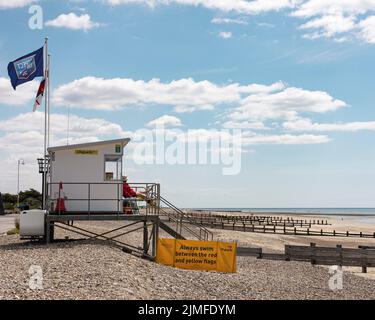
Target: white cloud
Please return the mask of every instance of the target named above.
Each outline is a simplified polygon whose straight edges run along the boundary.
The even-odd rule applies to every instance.
[[[121,126],[102,119],[94,118],[84,118],[73,114],[74,115],[70,115],[70,124],[69,128],[70,136],[74,139],[87,137],[91,138],[94,137],[115,136],[120,136],[123,132]],[[42,136],[44,128],[44,113],[39,111],[35,112],[32,112],[20,114],[13,118],[6,120],[0,121],[0,131],[8,132],[29,132],[34,131],[39,132]],[[51,131],[52,143],[58,142],[66,137],[68,119],[66,114],[51,114]]]
[[[228,39],[232,37],[232,33],[230,32],[224,31],[222,31],[218,33],[218,36],[224,39]]]
[[[200,6],[209,9],[219,11],[226,13],[234,13],[244,15],[258,15],[266,12],[281,11],[289,15],[304,21],[299,28],[305,30],[311,30],[311,32],[303,34],[303,37],[308,39],[331,38],[336,42],[342,42],[357,38],[369,43],[374,43],[373,30],[373,21],[365,16],[375,11],[375,0],[270,0],[255,0],[251,1],[245,0],[171,0],[105,0],[109,5],[134,4],[141,4],[153,7],[160,5],[181,5]],[[221,17],[212,19],[212,23],[222,24],[231,23],[243,23],[244,19],[220,18]],[[228,33],[226,38],[230,37]]]
[[[100,24],[92,21],[90,15],[88,14],[83,14],[79,16],[74,13],[70,13],[66,14],[62,14],[55,18],[55,19],[47,21],[44,25],[54,27],[61,28],[65,28],[73,30],[82,30],[86,31],[96,27],[100,27]]]
[[[3,173],[0,183],[0,190],[15,191],[15,176],[17,168],[17,160],[21,158],[26,161],[26,165],[21,168],[21,189],[33,187],[39,188],[40,178],[38,171],[36,159],[42,155],[43,149],[44,113],[37,111],[20,114],[12,118],[0,121],[0,163]],[[89,142],[108,139],[128,137],[133,138],[133,143],[129,145],[130,151],[134,149],[138,141],[142,141],[145,133],[149,134],[150,130],[140,129],[132,132],[123,130],[121,125],[99,118],[86,118],[71,114],[70,119],[70,144]],[[165,130],[166,137],[171,141],[175,140],[183,143],[194,144],[203,139],[212,143],[216,141],[225,141],[239,143],[234,138],[232,131],[227,130],[194,129],[188,131],[174,128]],[[329,140],[326,136],[314,135],[258,135],[245,130],[243,134],[243,152],[247,151],[246,146],[257,144],[311,144],[328,142]],[[52,113],[51,118],[51,145],[66,145],[67,115]],[[180,123],[175,120],[175,124]]]
[[[151,121],[147,124],[147,126],[152,127],[156,126],[173,127],[177,127],[182,125],[181,120],[178,118],[174,116],[166,115],[164,115],[160,117]]]
[[[338,42],[348,41],[351,35],[370,43],[373,43],[373,20],[363,16],[375,10],[375,0],[332,0],[328,1],[320,0],[308,0],[300,4],[290,15],[303,19],[311,19],[299,27],[302,29],[317,29],[318,31],[304,35],[305,38],[316,39],[321,37],[332,38]]]
[[[375,42],[375,16],[370,16],[363,20],[358,24],[360,30],[359,32],[359,36],[366,42],[374,44]]]
[[[287,122],[283,123],[283,128],[288,130],[297,131],[315,131],[320,132],[339,131],[354,132],[364,130],[370,130],[375,131],[375,121],[359,122],[337,123],[314,123],[309,119],[299,119],[295,121]]]
[[[37,1],[38,0],[0,0],[0,9],[11,9],[24,7],[33,3]]]
[[[39,111],[20,114],[12,118],[0,121],[0,166],[2,169],[2,176],[0,180],[0,190],[15,191],[15,179],[17,167],[17,159],[25,159],[26,165],[22,167],[21,189],[32,187],[39,188],[40,178],[38,171],[36,159],[43,154],[44,134],[44,113]],[[102,119],[94,118],[85,118],[74,115],[70,115],[70,144],[81,143],[114,138],[122,138],[128,136],[119,125]],[[51,145],[66,145],[67,120],[67,116],[60,114],[51,114],[51,135],[50,137]]]
[[[31,101],[36,95],[37,89],[39,85],[37,81],[29,82],[17,87],[17,90],[14,90],[12,87],[9,79],[0,77],[0,105],[5,105],[22,106]],[[32,106],[29,107],[32,108]]]
[[[211,23],[216,24],[235,24],[246,25],[249,23],[246,20],[238,18],[237,19],[229,18],[224,18],[216,17],[211,20]]]
[[[330,1],[323,0],[307,0],[301,1],[292,14],[294,16],[302,18],[311,17],[320,15],[333,14],[337,14],[356,15],[363,14],[370,10],[375,10],[375,0],[328,0]]]
[[[273,119],[278,120],[278,119],[293,120],[297,118],[300,113],[323,113],[337,110],[346,106],[346,102],[335,99],[325,92],[321,91],[310,91],[298,88],[290,87],[280,91],[268,94],[263,93],[250,95],[245,98],[240,102],[240,106],[234,109],[228,116],[229,120],[239,123],[246,121],[255,122]]]
[[[255,135],[251,135],[243,137],[242,140],[245,145],[268,144],[294,145],[315,144],[327,143],[331,140],[328,136],[322,135],[312,135],[308,134],[298,135],[283,134],[279,135],[257,135],[253,134]]]
[[[171,81],[164,83],[157,79],[146,81],[119,78],[109,79],[86,77],[63,85],[57,88],[53,94],[53,103],[62,106],[69,106],[86,109],[109,110],[118,110],[124,107],[142,107],[158,105],[172,106],[175,112],[181,113],[193,112],[199,110],[211,110],[221,105],[231,106],[223,121],[223,126],[227,128],[236,128],[260,130],[268,129],[263,122],[269,120],[293,120],[298,119],[302,113],[322,113],[334,111],[347,106],[345,102],[334,98],[324,91],[311,91],[299,88],[289,87],[281,81],[269,85],[255,84],[241,85],[237,83],[218,85],[208,81],[201,81],[197,82],[190,78]],[[162,118],[157,121],[167,121],[177,124],[176,119]]]
[[[274,28],[275,26],[274,24],[263,22],[261,22],[256,24],[260,27]]]
[[[111,5],[132,4],[143,4],[152,7],[159,5],[166,5],[177,4],[184,5],[201,6],[210,9],[219,10],[225,12],[233,12],[247,14],[257,14],[270,11],[276,11],[287,8],[292,8],[298,0],[255,0],[251,1],[243,0],[106,0],[107,3]]]
[[[218,85],[206,80],[196,82],[191,77],[164,83],[157,79],[153,79],[149,81],[137,80],[126,78],[121,78],[107,79],[92,77],[85,77],[60,86],[53,92],[53,102],[58,105],[77,107],[86,109],[109,110],[114,110],[128,106],[165,105],[173,106],[176,112],[190,112],[198,110],[211,110],[218,105],[239,102],[243,95],[252,93],[267,92],[271,92],[278,90],[285,85],[281,82],[277,82],[269,86],[256,84],[242,85],[235,83],[224,85]]]
[[[244,129],[261,130],[265,130],[269,129],[269,128],[265,126],[263,122],[259,121],[225,121],[222,126],[225,128],[238,129]]]
[[[321,37],[326,37],[328,38],[336,36],[338,34],[350,31],[355,28],[355,16],[344,16],[340,13],[338,14],[326,15],[310,20],[299,27],[301,29],[317,29],[318,31],[311,34],[306,34],[305,36],[306,38],[315,39]]]

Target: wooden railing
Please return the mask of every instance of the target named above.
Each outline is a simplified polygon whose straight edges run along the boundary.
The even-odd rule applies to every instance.
[[[367,267],[375,267],[375,247],[367,246],[360,246],[357,248],[344,248],[340,245],[333,247],[318,247],[315,243],[311,243],[310,246],[305,246],[285,245],[285,253],[267,253],[263,252],[262,248],[237,247],[237,256],[253,256],[259,259],[281,260],[290,261],[304,261],[312,263],[310,264],[323,265],[355,266],[362,267],[362,272],[367,273]]]

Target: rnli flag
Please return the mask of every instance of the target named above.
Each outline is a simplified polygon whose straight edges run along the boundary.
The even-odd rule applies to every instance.
[[[10,78],[12,86],[15,91],[17,86],[32,80],[36,77],[44,77],[44,47],[43,47],[35,51],[13,61],[8,64],[8,74]]]
[[[35,104],[34,102],[33,112],[36,111],[37,108],[40,107],[43,97],[45,89],[45,79],[43,79],[40,84],[36,97]]]

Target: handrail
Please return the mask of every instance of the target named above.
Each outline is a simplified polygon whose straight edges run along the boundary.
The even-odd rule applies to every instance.
[[[90,182],[62,182],[63,186],[67,186],[71,185],[76,186],[82,186],[82,189],[87,187],[87,198],[86,194],[82,197],[76,197],[74,198],[70,197],[65,201],[87,201],[87,211],[89,215],[94,211],[91,207],[91,203],[97,201],[109,201],[116,202],[117,210],[112,211],[118,214],[122,213],[122,210],[120,210],[120,204],[123,199],[122,195],[122,191],[119,187],[123,185],[123,182],[119,180],[114,181]],[[133,182],[128,184],[137,191],[144,189],[145,199],[137,199],[136,201],[155,201],[159,201],[159,192],[160,188],[158,183],[150,182],[140,183],[142,182]],[[91,186],[112,186],[116,192],[116,198],[112,197],[105,198],[92,198],[92,190]],[[61,189],[55,190],[55,194],[58,193],[56,196],[52,196],[52,186],[58,186],[61,182],[50,182],[49,181],[47,191],[49,188],[50,194],[47,195],[49,207],[51,202],[55,201],[62,196],[61,193]],[[150,211],[149,204],[146,207],[146,216]]]
[[[160,208],[160,211],[166,215],[167,215],[169,219],[176,223],[177,225],[181,222],[179,220],[175,218],[176,217],[172,215],[166,211],[164,209]],[[196,232],[190,228],[189,228],[185,225],[184,224],[184,229],[185,229],[191,234],[198,239],[201,239],[201,236]],[[178,232],[178,226],[176,232]],[[180,227],[180,231],[181,233],[181,229]]]
[[[136,182],[128,184],[137,190],[141,189],[144,190],[145,198],[136,201],[146,201],[146,214],[159,214],[160,212],[169,217],[169,219],[176,223],[176,232],[181,234],[182,230],[184,229],[196,238],[200,240],[213,240],[213,233],[204,226],[200,225],[191,217],[186,213],[161,196],[160,195],[160,184],[156,183],[147,183]],[[73,185],[85,187],[87,188],[87,198],[85,198],[85,194],[82,198],[68,198],[67,201],[87,201],[87,211],[89,216],[95,210],[91,209],[96,206],[91,204],[96,201],[110,201],[117,202],[117,211],[115,210],[112,212],[122,213],[120,210],[120,201],[122,201],[122,193],[118,187],[124,183],[121,181],[104,181],[102,182],[63,182],[63,185]],[[100,185],[114,186],[117,190],[117,197],[99,198],[92,198],[92,190],[91,186]],[[48,196],[48,203],[55,201],[59,198],[61,198],[61,190],[59,187],[58,194],[58,198],[52,197],[50,193]],[[51,182],[47,184],[52,194],[52,186],[59,185],[60,182]],[[161,207],[160,202],[162,203],[172,210],[172,213],[165,210]],[[193,225],[196,229],[189,227]]]
[[[164,204],[166,205],[175,212],[174,219],[175,222],[177,222],[177,230],[179,225],[180,229],[180,230],[185,229],[192,234],[197,238],[201,240],[206,240],[213,239],[213,233],[210,231],[205,227],[198,224],[192,219],[184,212],[180,209],[178,208],[166,199],[164,197],[160,196],[160,201]],[[186,223],[183,222],[187,222],[191,225],[194,225],[199,230],[199,234],[188,227]],[[161,207],[160,209],[163,213],[167,214],[169,218],[174,215],[170,213],[169,213],[163,209]],[[203,236],[202,238],[202,234],[203,232]]]

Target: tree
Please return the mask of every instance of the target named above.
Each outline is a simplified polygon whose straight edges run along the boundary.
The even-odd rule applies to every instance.
[[[40,208],[42,204],[42,196],[40,192],[36,190],[31,188],[31,189],[23,191],[20,192],[19,197],[20,204],[28,204],[31,209]],[[12,210],[16,207],[18,197],[15,195],[7,193],[6,193],[2,195],[5,210]]]
[[[21,191],[20,194],[20,202],[24,202],[28,199],[33,199],[38,200],[41,204],[42,200],[42,194],[38,191],[34,189],[31,188],[31,189],[25,191]]]
[[[13,204],[17,203],[17,195],[13,195],[8,193],[6,193],[2,195],[3,202],[5,203],[9,203]]]

